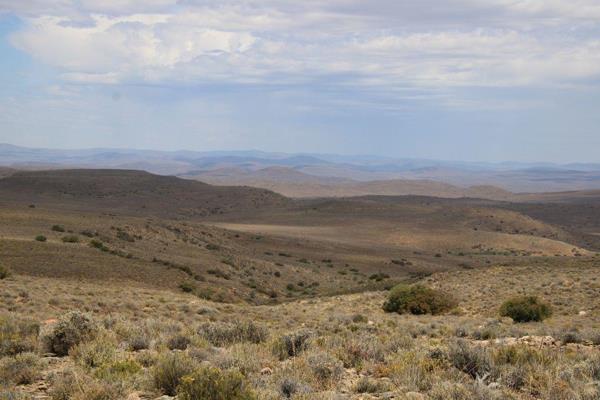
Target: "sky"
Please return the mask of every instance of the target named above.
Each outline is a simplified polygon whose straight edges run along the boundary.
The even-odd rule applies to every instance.
[[[0,0],[0,142],[33,147],[66,148],[108,147],[174,150],[245,150],[353,154],[474,161],[507,161],[600,162],[600,1],[594,0],[366,0]]]

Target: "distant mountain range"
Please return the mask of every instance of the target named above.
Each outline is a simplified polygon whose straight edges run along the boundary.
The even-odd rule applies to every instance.
[[[347,196],[376,194],[395,195],[414,194],[447,197],[478,197],[500,199],[509,199],[512,192],[553,192],[579,190],[600,189],[600,164],[573,163],[567,164],[507,162],[497,163],[465,162],[419,159],[409,159],[372,156],[354,156],[323,154],[292,154],[255,151],[214,151],[210,152],[138,150],[134,149],[99,149],[67,150],[28,148],[0,143],[0,166],[4,167],[0,175],[11,173],[7,168],[26,170],[77,168],[98,168],[142,170],[161,175],[172,175],[200,180],[219,185],[246,185],[270,189],[293,197],[336,196]]]

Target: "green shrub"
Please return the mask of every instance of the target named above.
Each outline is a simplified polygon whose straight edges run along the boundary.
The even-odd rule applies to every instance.
[[[249,389],[242,375],[236,371],[222,371],[216,368],[210,367],[205,367],[195,371],[193,374],[186,376],[182,379],[177,391],[179,400],[194,400],[198,399],[207,400],[253,400],[257,399],[256,395]]]
[[[394,287],[390,292],[386,301],[383,306],[384,311],[389,312],[396,312],[400,314],[408,313],[417,315],[430,314],[437,315],[448,311],[455,307],[457,303],[450,295],[443,292],[420,285],[407,285],[401,284]]]
[[[65,232],[65,228],[63,226],[59,225],[53,225],[51,229],[53,230],[51,231],[60,232]]]
[[[100,250],[105,252],[109,251],[109,248],[105,246],[103,242],[96,239],[92,239],[89,243],[89,246]]]
[[[160,357],[153,368],[152,375],[155,387],[164,393],[170,396],[174,396],[181,381],[184,376],[189,375],[194,371],[196,365],[190,357],[183,353],[177,352],[173,353],[168,353]]]
[[[0,264],[0,280],[8,278],[11,275],[10,270],[6,267]]]
[[[214,345],[220,347],[238,343],[248,342],[257,344],[265,341],[268,336],[268,332],[266,328],[255,324],[251,321],[243,321],[236,323],[206,323],[200,326],[198,330],[198,334]]]
[[[54,353],[59,356],[66,356],[71,348],[80,343],[94,339],[99,332],[99,328],[95,321],[89,315],[76,311],[68,313],[59,319],[59,321],[52,327],[50,331],[45,334],[43,340],[48,351]]]
[[[79,237],[75,235],[66,235],[68,236],[63,236],[61,240],[65,243],[78,243],[79,241]]]
[[[35,240],[41,242],[46,242],[47,240],[46,236],[43,235],[39,235],[35,237]]]
[[[542,321],[552,315],[552,311],[550,305],[539,300],[534,296],[523,296],[521,297],[516,297],[508,300],[503,303],[500,308],[500,315],[506,317],[510,317],[516,322]]]

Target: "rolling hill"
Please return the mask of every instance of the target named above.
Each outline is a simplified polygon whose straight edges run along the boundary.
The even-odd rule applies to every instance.
[[[414,195],[450,198],[468,197],[498,200],[510,200],[515,198],[515,194],[493,186],[475,186],[465,188],[431,180],[407,179],[400,179],[365,181],[359,181],[351,179],[310,175],[288,167],[269,167],[257,170],[246,170],[239,168],[224,168],[202,171],[194,171],[181,176],[218,185],[245,185],[268,189],[282,194],[289,197],[303,198],[320,197],[345,197],[375,195],[395,196]]]
[[[94,210],[117,213],[160,215],[173,217],[178,216],[201,216],[287,205],[289,200],[282,196],[267,190],[247,187],[235,187],[215,186],[195,181],[169,176],[154,175],[146,172],[130,170],[79,170],[18,171],[0,180],[0,196],[2,202],[44,205],[75,209]]]

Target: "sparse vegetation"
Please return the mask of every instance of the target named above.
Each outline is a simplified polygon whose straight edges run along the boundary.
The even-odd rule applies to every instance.
[[[562,225],[560,229],[509,210],[514,204],[474,206],[467,200],[453,199],[450,213],[445,202],[407,199],[329,201],[332,206],[304,209],[301,201],[295,203],[295,214],[332,226],[312,236],[313,226],[264,225],[260,233],[234,231],[239,228],[232,213],[224,223],[216,218],[228,208],[209,209],[196,200],[180,214],[165,214],[154,204],[150,215],[140,202],[115,210],[97,207],[103,200],[85,192],[87,203],[75,212],[56,209],[33,198],[15,208],[2,208],[0,253],[13,274],[0,284],[0,399],[105,400],[176,396],[180,399],[288,399],[355,398],[529,400],[595,399],[599,397],[600,291],[597,260],[586,251],[595,247],[598,239]],[[545,300],[555,316],[540,323],[515,324],[498,313],[503,300],[528,293]],[[413,230],[414,222],[445,225],[443,234]],[[357,237],[350,228],[353,216],[370,218]],[[75,231],[83,245],[62,245],[56,241]],[[66,225],[65,234],[49,232],[50,220]],[[32,241],[40,231],[49,237],[46,245]],[[504,221],[502,235],[494,233],[499,222],[479,223],[484,220]],[[40,204],[35,213],[22,205],[32,201]],[[252,213],[252,218],[269,218],[265,213]],[[343,215],[343,227],[331,225]],[[413,284],[389,288],[399,281]],[[338,203],[348,207],[340,215]],[[215,218],[208,223],[196,216]],[[253,230],[252,221],[242,228]],[[410,247],[403,245],[410,234]],[[283,220],[285,209],[276,215]]]
[[[47,240],[46,236],[42,235],[37,235],[35,238],[36,241],[41,242],[46,242]]]

